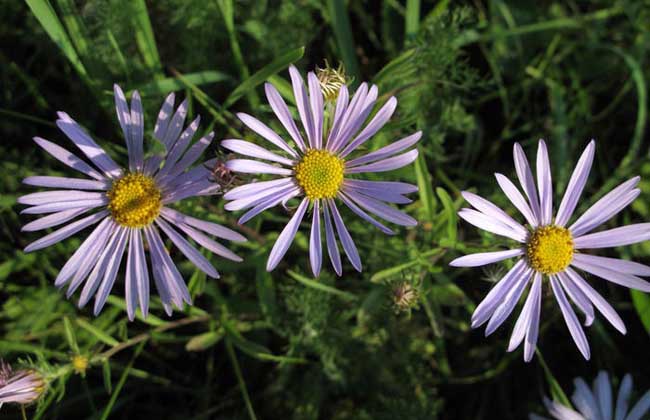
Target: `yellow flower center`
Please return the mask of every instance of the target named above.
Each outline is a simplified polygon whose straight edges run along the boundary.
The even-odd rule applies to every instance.
[[[108,207],[114,220],[122,226],[136,228],[147,226],[158,216],[161,208],[161,202],[162,196],[160,191],[152,178],[139,173],[131,173],[114,182],[108,193],[109,202]]]
[[[72,359],[72,364],[74,371],[78,374],[84,374],[88,367],[88,362],[89,362],[87,357],[80,355],[75,355]]]
[[[331,68],[327,62],[325,68],[316,68],[316,74],[323,94],[326,101],[334,101],[336,100],[341,87],[346,84],[347,80],[342,64],[337,69]]]
[[[531,235],[526,245],[526,255],[530,266],[538,272],[545,274],[555,274],[564,270],[571,262],[574,252],[574,245],[572,236],[569,230],[565,228],[557,226],[550,225],[537,228]]]
[[[302,188],[306,196],[311,200],[323,198],[331,198],[335,197],[343,181],[344,173],[344,161],[338,157],[325,150],[310,149],[305,154],[303,158],[294,168],[295,177],[298,183]]]

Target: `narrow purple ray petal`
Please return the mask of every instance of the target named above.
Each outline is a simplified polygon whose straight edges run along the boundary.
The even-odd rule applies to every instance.
[[[360,188],[355,185],[344,180],[344,182],[341,191],[352,191],[355,193],[370,197],[380,201],[399,204],[407,204],[412,202],[412,200],[387,188]]]
[[[235,200],[253,196],[265,191],[266,189],[278,187],[285,187],[293,183],[292,178],[281,178],[268,181],[254,182],[237,187],[234,188],[225,193],[223,197],[226,200]]]
[[[246,141],[233,139],[227,139],[220,142],[221,146],[232,151],[240,154],[257,158],[276,162],[288,166],[294,166],[296,162],[278,155],[267,150],[262,147]]]
[[[112,256],[120,243],[124,241],[126,228],[118,226],[99,257],[86,281],[81,293],[78,304],[79,309],[84,307],[96,292],[100,285]],[[76,274],[75,277],[71,283],[68,290],[68,297],[80,283],[79,278]]]
[[[265,163],[247,159],[231,159],[226,163],[226,167],[230,170],[243,173],[262,174],[273,174],[289,176],[293,174],[293,170],[284,168],[282,168]]]
[[[175,99],[175,93],[171,92],[166,98],[159,112],[156,123],[154,129],[154,137],[158,140],[162,142],[165,136],[170,120],[173,111]]]
[[[418,157],[418,150],[411,150],[409,152],[378,161],[365,165],[352,168],[346,168],[345,173],[349,174],[353,173],[376,172],[384,172],[389,171],[403,167],[413,162]]]
[[[217,237],[237,242],[246,242],[247,240],[244,236],[233,230],[218,224],[194,218],[167,207],[163,207],[161,210],[161,214],[175,224],[178,223],[182,223],[201,230]]]
[[[549,400],[547,397],[544,397],[544,403],[550,415],[556,419],[565,420],[585,420],[585,418],[579,413],[557,402]]]
[[[641,420],[650,410],[650,391],[647,391],[639,400],[633,407],[626,418],[626,420]]]
[[[575,254],[571,265],[589,273],[614,283],[630,288],[640,290],[646,292],[650,292],[650,283],[636,276],[619,272],[597,265],[591,263],[587,260],[582,258],[582,254]]]
[[[581,260],[590,264],[600,266],[615,271],[627,274],[642,276],[650,276],[650,266],[631,261],[620,259],[604,257],[586,254],[579,254]]]
[[[377,150],[346,162],[346,167],[349,168],[372,162],[386,158],[403,151],[415,144],[420,140],[422,133],[423,132],[419,131],[418,132],[399,140]]]
[[[188,150],[178,163],[175,164],[169,171],[169,177],[175,177],[179,175],[184,171],[198,159],[211,143],[215,134],[211,132],[201,138],[188,149]]]
[[[101,181],[105,180],[104,174],[103,175],[76,156],[65,149],[49,141],[39,137],[34,137],[33,140],[42,148],[52,156],[61,162],[70,167],[91,177]]]
[[[321,239],[320,216],[320,204],[319,200],[314,200],[312,222],[309,246],[310,261],[312,270],[314,277],[318,277],[320,273],[322,262],[322,248]]]
[[[485,265],[511,258],[520,256],[524,254],[524,250],[520,248],[519,249],[515,249],[503,251],[490,252],[470,254],[457,258],[450,262],[449,266],[460,267],[476,267]]]
[[[536,167],[538,187],[540,199],[541,221],[543,225],[547,225],[551,223],[552,217],[552,204],[553,189],[552,185],[550,165],[547,148],[544,141],[540,140],[538,144],[537,163]]]
[[[606,248],[632,244],[645,241],[650,239],[650,223],[640,223],[607,230],[578,237],[574,241],[575,249],[585,249]]]
[[[67,114],[59,111],[58,115],[60,119],[56,121],[56,124],[94,164],[112,178],[117,178],[122,174],[122,170],[104,150]]]
[[[188,109],[188,99],[185,99],[179,106],[170,121],[166,131],[164,137],[161,141],[168,151],[172,148],[178,139],[181,132],[187,115]]]
[[[617,202],[612,202],[610,206],[602,209],[602,211],[596,214],[592,214],[589,218],[584,219],[582,223],[572,230],[573,236],[581,236],[586,233],[591,231],[604,223],[613,217],[625,208],[637,198],[640,193],[640,189],[633,189],[618,197]]]
[[[586,360],[590,360],[590,348],[586,337],[578,319],[570,305],[562,288],[559,284],[556,276],[551,276],[550,280],[553,292],[559,305],[566,324],[573,339],[581,353]]]
[[[58,212],[66,210],[77,209],[83,208],[88,209],[94,208],[106,205],[108,202],[107,196],[99,199],[85,200],[66,201],[40,205],[27,208],[21,211],[21,214],[42,214]]]
[[[293,64],[289,69],[290,76],[297,108],[306,134],[308,138],[310,148],[315,148],[314,127],[314,122],[309,107],[308,97],[307,94],[302,77]]]
[[[621,201],[621,197],[623,197],[635,188],[641,177],[635,177],[623,183],[608,193],[595,203],[572,224],[569,228],[576,237],[588,231],[584,229],[588,225],[593,225],[593,220],[600,217],[604,211],[611,208]]]
[[[320,84],[316,76],[313,72],[308,72],[308,81],[310,104],[311,112],[313,123],[313,135],[315,148],[322,149],[323,113],[323,95],[320,86]]]
[[[344,112],[341,116],[341,122],[336,133],[332,133],[329,138],[330,147],[330,151],[337,152],[342,145],[342,137],[346,131],[350,131],[348,128],[354,121],[357,116],[363,111],[363,105],[368,93],[368,88],[367,83],[363,82],[357,89],[352,99]]]
[[[616,407],[615,416],[614,420],[624,420],[628,410],[629,404],[629,400],[631,396],[632,388],[632,378],[630,374],[626,374],[623,378],[620,385],[618,394],[616,402]]]
[[[397,105],[397,100],[395,97],[391,97],[381,109],[377,113],[364,129],[346,146],[340,154],[341,158],[345,157],[364,143],[375,134],[388,122],[395,110]]]
[[[191,140],[198,129],[200,123],[201,117],[197,116],[181,134],[178,140],[171,148],[165,158],[164,165],[158,173],[155,178],[159,180],[170,173],[170,171],[174,169],[175,165],[184,153],[186,150]]]
[[[354,213],[358,215],[365,220],[372,224],[386,234],[390,235],[394,235],[395,233],[393,230],[387,227],[370,216],[363,210],[353,202],[350,198],[345,195],[344,191],[340,191],[337,197],[341,199],[347,207],[351,209]]]
[[[110,184],[105,181],[100,181],[74,178],[47,176],[31,176],[26,178],[21,181],[25,184],[34,186],[56,188],[90,190],[109,190]]]
[[[134,234],[132,240],[134,244],[135,258],[134,263],[137,270],[135,274],[135,279],[140,308],[143,317],[146,318],[148,314],[150,294],[149,275],[144,249],[141,230],[134,230]]]
[[[374,99],[369,104],[360,110],[360,112],[354,111],[355,113],[348,116],[349,119],[346,123],[344,127],[342,127],[338,136],[338,142],[336,148],[332,151],[335,153],[339,153],[355,135],[359,131],[374,108]],[[376,98],[376,93],[373,97]]]
[[[414,218],[376,199],[360,194],[346,188],[345,194],[357,204],[364,209],[374,214],[383,219],[396,224],[404,226],[416,226],[417,222]]]
[[[128,239],[128,235],[129,229],[125,228],[124,227],[123,232],[117,242],[115,251],[109,258],[103,280],[98,289],[95,299],[93,313],[96,317],[100,313],[113,286],[120,266]]]
[[[571,278],[574,282],[593,304],[617,330],[623,334],[626,334],[626,328],[621,318],[616,312],[598,292],[594,289],[579,275],[569,267],[564,270]]]
[[[211,239],[204,234],[182,223],[175,225],[181,230],[201,246],[207,249],[215,254],[230,260],[238,262],[241,262],[243,259],[222,245]]]
[[[229,211],[233,211],[240,210],[255,206],[274,197],[282,196],[293,190],[295,188],[299,188],[290,183],[287,185],[283,185],[272,187],[258,193],[249,195],[243,198],[229,202],[223,207]]]
[[[574,404],[581,412],[585,417],[580,418],[601,419],[597,401],[594,395],[582,378],[576,378],[574,381],[575,391],[571,398]]]
[[[163,220],[159,218],[155,222],[172,241],[177,248],[198,268],[212,278],[218,278],[220,277],[217,271],[211,263],[198,251],[184,238]]]
[[[530,276],[530,271],[526,265],[525,260],[520,259],[490,291],[483,300],[479,303],[471,317],[471,328],[478,328],[490,318],[499,304],[503,301],[507,293],[515,282],[523,275]]]
[[[537,296],[534,292],[536,279],[529,293],[519,316],[516,322],[511,335],[507,351],[510,352],[516,349],[524,339],[527,332],[530,320]]]
[[[134,151],[134,146],[131,133],[131,115],[124,93],[118,84],[113,84],[115,108],[117,117],[120,126],[123,132],[124,138],[126,143],[129,156],[131,156]],[[132,171],[135,168],[130,166]]]
[[[594,393],[597,397],[602,418],[607,419],[611,419],[613,414],[613,409],[612,404],[613,402],[611,385],[608,374],[601,370],[594,382]]]
[[[238,113],[237,116],[246,126],[259,135],[295,158],[299,155],[290,147],[288,143],[283,140],[279,135],[266,125],[257,119],[245,113]]]
[[[21,231],[36,231],[59,225],[72,219],[90,210],[91,209],[86,208],[77,209],[67,210],[56,213],[51,214],[34,221],[27,224],[22,227]]]
[[[90,250],[98,244],[103,245],[108,238],[110,231],[108,227],[113,224],[110,218],[105,218],[82,243],[68,260],[59,272],[55,281],[55,287],[62,287],[78,269],[83,262],[91,260]]]
[[[299,149],[304,152],[306,148],[305,142],[302,138],[298,129],[285,102],[275,87],[269,83],[265,83],[265,92],[270,106],[279,120],[296,144]]]
[[[555,220],[555,224],[561,226],[565,226],[570,219],[577,204],[588,178],[593,161],[595,149],[595,141],[591,140],[579,160],[573,172],[557,213]]]
[[[353,186],[358,189],[367,190],[390,190],[397,194],[408,194],[418,191],[418,187],[409,183],[386,181],[374,181],[351,179],[345,179],[343,184]]]
[[[559,272],[557,275],[563,288],[577,307],[585,314],[585,319],[584,326],[590,326],[595,318],[593,307],[589,299],[568,275],[563,272]]]
[[[533,306],[531,309],[531,314],[528,321],[527,329],[524,344],[524,362],[531,362],[535,350],[538,337],[541,307],[541,275],[536,272],[534,279],[533,284],[529,293],[533,294]]]
[[[331,199],[327,199],[327,204],[332,215],[337,232],[344,250],[349,260],[355,269],[360,272],[362,271],[362,266],[358,251],[345,225],[333,200]]]
[[[302,200],[295,213],[280,234],[277,239],[269,255],[266,268],[268,272],[275,269],[286,253],[296,234],[310,201],[306,198]]]
[[[541,221],[541,213],[539,199],[532,172],[527,158],[522,148],[519,143],[515,143],[513,150],[514,159],[516,171],[519,181],[527,197],[530,204],[532,219],[537,221]],[[531,226],[536,226],[537,224]]]
[[[501,326],[511,313],[519,300],[525,288],[530,281],[531,276],[531,272],[529,272],[518,279],[512,287],[507,293],[504,300],[496,309],[489,321],[485,331],[485,335],[486,337],[493,333],[499,326]]]
[[[521,243],[525,243],[527,237],[516,231],[509,226],[502,223],[482,213],[472,209],[465,208],[458,211],[458,216],[460,217],[469,223],[481,229],[498,235],[510,238]]]
[[[500,173],[496,173],[495,176],[500,187],[511,202],[519,211],[523,215],[530,226],[536,227],[541,223],[534,214],[526,201],[514,184],[506,177]]]
[[[296,187],[290,186],[270,196],[256,205],[241,217],[238,221],[239,224],[243,224],[262,212],[281,203],[285,203],[291,199],[301,194],[301,190]]]
[[[149,253],[151,262],[152,272],[156,288],[164,307],[165,311],[170,316],[172,312],[171,304],[177,304],[178,307],[182,307],[183,303],[183,298],[176,295],[173,298],[171,292],[167,284],[167,279],[163,274],[161,269],[163,265],[162,256],[159,252],[166,252],[166,251],[159,249],[159,245],[152,232],[154,229],[149,226],[144,228],[144,233],[147,243],[149,246]]]
[[[149,176],[153,176],[160,168],[161,164],[165,157],[161,154],[150,155],[147,159],[145,159],[144,165],[144,174]]]
[[[336,241],[329,210],[328,206],[326,203],[323,205],[324,215],[324,219],[326,238],[328,253],[331,262],[337,275],[341,277],[342,271],[342,267],[340,255]]]
[[[471,192],[464,191],[460,193],[473,207],[487,216],[492,217],[516,231],[525,237],[528,235],[528,231],[518,222],[498,207],[489,201]]]
[[[63,240],[85,228],[99,221],[108,215],[108,211],[102,211],[74,222],[47,235],[34,242],[25,247],[24,252],[30,252],[50,246]]]
[[[221,188],[219,184],[211,182],[210,180],[206,179],[197,181],[193,184],[189,184],[182,187],[179,187],[172,192],[163,194],[162,204],[166,205],[172,203],[182,200],[189,197],[205,195],[213,195],[219,192]]]
[[[131,100],[131,133],[133,146],[133,153],[129,153],[130,166],[132,160],[134,166],[137,171],[142,171],[144,166],[144,117],[142,104],[139,92],[134,90]]]
[[[22,196],[17,199],[17,202],[21,204],[32,205],[40,205],[57,202],[68,201],[89,200],[100,199],[106,196],[104,192],[93,192],[70,190],[52,190],[54,191],[49,191],[33,193]]]
[[[161,264],[158,268],[163,278],[166,279],[166,284],[171,296],[171,301],[181,310],[184,302],[192,305],[192,300],[186,285],[181,275],[165,248],[159,233],[157,229],[152,225],[145,228],[145,233],[148,229],[149,235],[147,240],[151,248],[155,248],[157,254]],[[153,241],[153,246],[151,240]]]
[[[140,267],[136,266],[135,235],[140,235],[136,229],[130,229],[129,234],[129,245],[127,255],[127,262],[125,276],[125,298],[127,314],[130,321],[134,321],[138,298],[138,292],[137,281],[136,279],[140,271]]]
[[[332,150],[333,141],[331,140],[335,139],[342,124],[345,113],[347,109],[349,98],[349,94],[347,86],[343,85],[339,90],[336,105],[332,126],[327,139],[326,145],[326,149],[330,151]]]

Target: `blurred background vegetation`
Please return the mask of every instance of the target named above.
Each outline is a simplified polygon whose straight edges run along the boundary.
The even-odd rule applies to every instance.
[[[558,201],[580,151],[592,137],[598,139],[597,153],[582,210],[615,184],[637,173],[643,176],[641,197],[610,224],[649,220],[650,168],[647,122],[647,80],[650,75],[650,0],[545,1],[307,0],[27,0],[3,0],[0,9],[0,231],[0,356],[16,365],[32,365],[46,373],[51,383],[40,402],[25,409],[27,419],[134,419],[149,416],[163,419],[522,419],[531,411],[542,412],[541,396],[572,391],[573,376],[592,378],[598,369],[608,369],[618,378],[631,371],[639,391],[650,388],[650,366],[647,362],[650,298],[596,279],[591,283],[613,303],[626,322],[628,333],[623,337],[600,319],[588,330],[593,360],[585,362],[573,344],[553,299],[544,299],[538,356],[527,365],[519,352],[505,353],[513,320],[488,339],[468,326],[471,312],[504,270],[498,265],[473,270],[451,269],[446,264],[461,253],[499,248],[501,240],[458,222],[454,212],[463,205],[458,191],[471,188],[514,213],[495,185],[493,171],[513,175],[512,144],[519,140],[531,157],[538,137],[548,140]],[[236,250],[246,259],[240,265],[214,258],[223,278],[209,281],[186,261],[180,265],[197,305],[167,319],[156,297],[149,318],[127,322],[120,280],[102,314],[95,319],[88,309],[80,310],[53,286],[54,277],[84,235],[31,255],[20,250],[37,235],[19,232],[29,217],[20,216],[16,198],[27,191],[20,179],[33,174],[69,175],[69,171],[32,144],[35,134],[66,145],[53,122],[57,110],[64,110],[83,125],[122,163],[127,156],[110,94],[113,82],[144,96],[146,132],[151,132],[159,105],[170,90],[191,99],[191,115],[202,114],[202,131],[215,130],[216,138],[237,137],[258,141],[233,115],[245,110],[279,128],[263,95],[262,83],[270,80],[288,97],[287,66],[293,62],[304,71],[343,61],[353,85],[365,80],[378,84],[382,101],[395,94],[400,102],[391,123],[366,147],[374,149],[417,129],[424,131],[417,163],[388,176],[419,184],[420,194],[406,208],[422,225],[389,238],[347,212],[343,213],[361,252],[365,270],[359,274],[348,265],[339,279],[330,268],[315,280],[308,267],[306,230],[301,231],[282,264],[271,275],[263,269],[269,250],[288,217],[281,208],[266,213],[239,230],[251,239]],[[184,201],[182,211],[236,227],[236,217],[226,213],[218,196]],[[650,264],[650,244],[641,244],[611,253]],[[1,418],[23,418],[20,408],[5,405]],[[72,364],[72,360],[89,360],[88,368]],[[220,153],[215,143],[206,159]]]

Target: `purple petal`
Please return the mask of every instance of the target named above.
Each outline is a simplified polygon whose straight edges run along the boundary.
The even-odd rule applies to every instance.
[[[181,223],[201,230],[217,237],[237,242],[246,242],[247,240],[244,236],[233,230],[225,227],[218,224],[194,218],[181,213],[166,207],[161,208],[161,215],[169,219],[173,223]]]
[[[319,82],[316,76],[313,72],[308,72],[308,82],[310,102],[311,112],[313,123],[313,132],[314,144],[316,149],[322,149],[323,114],[323,97]]]
[[[270,181],[252,182],[232,189],[225,193],[223,197],[226,200],[235,200],[250,197],[271,188],[280,187],[285,187],[293,183],[292,178],[282,178],[280,179],[275,179]]]
[[[549,412],[555,419],[568,420],[587,420],[581,415],[572,409],[565,406],[557,402],[549,400],[547,397],[544,397],[544,402],[545,406]]]
[[[157,229],[152,225],[145,227],[145,232],[150,248],[150,252],[153,258],[155,255],[155,260],[152,260],[152,266],[154,269],[154,277],[158,276],[161,287],[160,286],[159,291],[164,288],[169,294],[168,300],[174,303],[179,309],[183,309],[183,303],[186,302],[191,305],[191,297],[184,281],[177,268],[171,259],[165,248]]]
[[[495,176],[500,187],[511,202],[525,218],[529,225],[533,227],[538,227],[539,223],[533,212],[524,198],[516,187],[508,178],[501,174],[496,173]]]
[[[58,113],[60,119],[56,121],[56,124],[94,164],[112,178],[117,178],[122,174],[122,170],[93,139],[67,114],[63,112]]]
[[[33,193],[22,196],[17,199],[17,203],[28,205],[41,205],[51,203],[69,201],[94,200],[103,198],[107,195],[103,192],[91,192],[71,190],[54,190],[50,191]]]
[[[621,318],[616,312],[598,292],[591,287],[582,277],[569,267],[564,270],[571,278],[574,282],[593,304],[616,329],[624,335],[626,332],[626,328]]]
[[[355,111],[348,116],[348,120],[344,126],[342,127],[338,136],[338,141],[336,149],[332,152],[337,153],[346,146],[352,137],[359,131],[374,108],[374,99],[370,103],[359,111]],[[374,97],[376,100],[376,92]]]
[[[314,277],[318,277],[321,269],[322,259],[321,228],[320,230],[320,205],[319,200],[314,200],[313,213],[311,230],[309,246],[309,250],[311,266]]]
[[[348,185],[360,190],[382,191],[389,190],[393,193],[398,194],[407,194],[419,191],[418,187],[409,183],[386,181],[373,181],[353,179],[344,179],[344,185]]]
[[[175,225],[181,230],[201,246],[218,255],[236,262],[241,262],[243,259],[222,245],[211,239],[202,233],[182,223]]]
[[[108,202],[107,196],[99,199],[85,200],[66,201],[40,205],[27,208],[21,211],[21,214],[42,214],[58,212],[66,210],[85,208],[86,210],[106,205]]]
[[[161,228],[179,250],[198,268],[212,278],[219,278],[219,274],[212,264],[183,237],[171,227],[163,220],[160,218],[156,220],[156,224]]]
[[[536,277],[520,314],[516,322],[512,332],[507,351],[510,352],[516,349],[524,339],[529,329],[530,319],[538,297],[536,293],[537,287],[542,287],[537,284],[539,279]]]
[[[527,197],[531,207],[531,218],[536,221],[541,220],[541,213],[538,194],[532,172],[527,158],[522,148],[519,143],[515,143],[513,150],[516,172],[521,185]],[[536,226],[538,223],[530,225]]]
[[[100,181],[74,178],[47,176],[31,176],[26,178],[21,181],[25,184],[34,186],[56,188],[90,190],[109,190],[110,184],[105,181]]]
[[[636,276],[615,271],[611,269],[590,263],[588,259],[583,259],[581,254],[575,254],[571,265],[589,273],[625,287],[640,290],[646,292],[650,292],[650,283]]]
[[[356,138],[349,143],[339,155],[343,158],[363,144],[371,137],[375,134],[388,122],[395,110],[397,105],[397,100],[395,97],[391,97],[381,109],[376,114],[364,129],[358,134]]]
[[[162,142],[165,136],[170,121],[171,113],[172,115],[175,99],[175,93],[171,92],[166,98],[159,112],[157,119],[154,130],[154,137]]]
[[[349,95],[348,91],[347,86],[343,85],[339,90],[336,105],[332,126],[331,130],[330,130],[326,144],[326,149],[332,152],[333,139],[335,139],[342,124],[348,104],[349,99]]]
[[[282,168],[265,163],[246,159],[232,159],[227,161],[226,166],[228,169],[236,172],[256,174],[273,174],[289,176],[293,174],[293,170],[284,168]]]
[[[100,285],[96,295],[93,313],[96,317],[100,313],[113,286],[120,266],[128,239],[128,235],[129,229],[125,228],[117,242],[115,252],[110,255],[106,268],[103,280]]]
[[[418,157],[418,150],[411,150],[409,152],[365,165],[352,168],[346,168],[345,172],[348,174],[354,173],[375,172],[384,172],[389,171],[403,167],[413,162]]]
[[[135,261],[136,257],[135,244],[135,236],[140,234],[137,229],[130,229],[129,238],[129,246],[127,256],[127,263],[125,275],[125,298],[127,315],[130,321],[134,321],[137,306],[138,296],[137,277],[140,272],[140,267],[136,265]]]
[[[267,99],[272,109],[282,124],[296,144],[300,150],[304,152],[306,148],[305,144],[299,132],[288,108],[285,102],[275,87],[269,83],[265,83],[265,90]],[[256,131],[261,135],[271,141],[270,138],[265,136],[261,133],[251,127],[255,131]]]
[[[133,165],[137,171],[142,171],[144,164],[144,152],[143,148],[144,126],[144,120],[142,102],[138,91],[134,91],[131,100],[131,133],[133,146],[133,152],[129,154],[130,166]]]
[[[365,212],[358,206],[349,198],[341,191],[338,196],[344,203],[347,207],[351,209],[353,212],[361,217],[365,220],[372,224],[386,234],[394,236],[395,232],[370,216]]]
[[[489,336],[491,334],[506,320],[513,310],[520,298],[531,277],[531,273],[529,270],[528,273],[519,278],[505,296],[504,300],[496,309],[489,321],[485,331],[485,336]]]
[[[102,211],[74,222],[47,235],[32,243],[25,247],[24,252],[30,252],[50,246],[63,240],[85,228],[97,222],[108,215],[108,211]]]
[[[412,202],[412,200],[388,188],[376,188],[358,187],[353,183],[349,182],[345,179],[341,191],[352,191],[358,194],[361,194],[381,201],[399,204],[407,204]]]
[[[640,193],[640,189],[633,189],[618,197],[616,202],[612,202],[610,206],[603,208],[598,214],[592,214],[589,218],[584,219],[582,223],[572,230],[572,234],[577,237],[583,235],[601,225],[624,209],[638,197]]]
[[[592,226],[592,229],[597,227],[593,225],[593,221],[601,218],[602,213],[615,206],[621,201],[621,197],[623,197],[635,188],[641,177],[635,177],[623,183],[604,196],[589,208],[586,212],[582,214],[574,224],[569,227],[575,236],[579,236],[587,232],[587,227]]]
[[[361,207],[383,219],[396,224],[404,226],[416,226],[417,222],[414,218],[375,199],[355,192],[348,189],[349,190],[345,190],[345,194]]]
[[[526,238],[528,231],[519,223],[501,209],[489,201],[471,192],[464,191],[460,193],[473,207],[487,216],[493,218],[510,227]]]
[[[170,121],[164,136],[161,141],[168,151],[172,149],[178,139],[181,132],[187,115],[188,109],[188,101],[186,98],[179,106]]]
[[[125,241],[127,228],[118,226],[109,240],[105,248],[102,252],[87,279],[79,299],[78,306],[81,308],[85,306],[98,289],[109,265],[111,259],[119,245]],[[69,287],[68,296],[73,292],[73,287],[76,288],[79,284],[78,276],[76,275]]]
[[[80,255],[80,261],[70,268],[70,274],[74,274],[66,292],[66,297],[70,298],[81,284],[86,278],[90,272],[97,264],[106,248],[108,248],[107,244],[111,241],[120,227],[109,219],[104,219],[108,222],[103,230],[98,234],[96,241],[90,242],[86,251]],[[59,287],[66,283],[64,281],[59,282],[63,272],[68,268],[68,264],[65,265],[54,284]],[[76,252],[74,257],[78,256]]]
[[[238,113],[237,116],[241,121],[253,131],[289,154],[297,159],[298,154],[275,132],[265,124],[250,115],[243,113]]]
[[[244,155],[261,159],[277,162],[284,165],[290,166],[294,166],[296,162],[278,155],[252,143],[246,141],[233,139],[228,139],[221,142],[221,146],[234,152]]]
[[[42,148],[55,158],[66,165],[91,177],[101,181],[105,180],[105,177],[95,169],[90,166],[75,155],[63,148],[49,141],[39,137],[34,137],[34,141]]]
[[[551,223],[552,219],[552,197],[553,193],[549,158],[545,142],[541,139],[538,144],[537,163],[536,169],[538,186],[540,199],[541,219],[542,225],[547,225]]]
[[[115,84],[113,85],[114,93],[114,99],[117,118],[122,130],[127,147],[129,158],[134,154],[134,146],[131,131],[131,114],[124,94],[119,85]],[[130,163],[129,167],[132,172],[135,168],[135,162],[130,159]]]
[[[29,223],[22,227],[21,231],[36,231],[59,225],[72,219],[90,210],[89,208],[83,208],[77,209],[67,210],[56,213],[51,214]]]
[[[257,204],[240,218],[237,223],[241,224],[245,223],[262,212],[279,204],[288,202],[291,199],[301,194],[301,189],[291,186],[274,194]]]
[[[266,271],[272,271],[280,262],[287,251],[296,234],[309,203],[309,199],[303,199],[296,212],[279,235],[270,253],[267,263]]]
[[[533,306],[531,310],[531,314],[527,328],[524,346],[524,362],[530,362],[534,354],[538,337],[540,319],[541,303],[541,274],[536,273],[530,293],[534,294]]]
[[[304,81],[295,66],[291,65],[289,71],[297,107],[303,126],[308,138],[310,148],[316,148],[314,130],[314,122],[309,107],[307,92],[304,85]]]
[[[342,140],[346,131],[350,131],[348,128],[359,114],[363,111],[364,105],[368,92],[368,86],[364,81],[357,89],[352,99],[344,112],[341,116],[341,122],[336,133],[331,133],[328,142],[330,145],[330,151],[337,152],[343,145]],[[372,109],[368,109],[368,113]]]
[[[180,174],[197,160],[205,150],[211,143],[215,134],[211,132],[204,136],[191,146],[179,162],[174,165],[169,171],[169,176],[174,177]]]
[[[593,161],[595,149],[595,141],[592,139],[581,156],[573,172],[563,198],[559,207],[554,224],[561,226],[565,226],[570,219],[577,204],[588,178]]]
[[[625,416],[627,413],[629,405],[629,400],[631,395],[632,389],[632,378],[630,374],[626,374],[621,382],[616,402],[615,420],[624,420]]]
[[[600,409],[600,413],[603,419],[611,419],[613,414],[612,399],[612,392],[611,385],[608,374],[601,370],[594,382],[594,393],[597,397]]]
[[[476,267],[485,265],[519,256],[524,255],[524,250],[520,248],[511,250],[491,252],[470,254],[455,259],[448,265],[456,267]]]
[[[472,209],[465,208],[458,211],[458,216],[460,217],[469,223],[481,229],[498,235],[507,237],[519,242],[525,243],[527,237],[516,231],[509,226],[502,223],[482,213]]]
[[[332,264],[338,276],[341,276],[342,272],[342,268],[340,255],[336,241],[329,210],[328,205],[323,205],[326,239],[329,257]]]
[[[146,258],[145,255],[141,231],[139,230],[134,230],[134,234],[132,240],[134,243],[135,258],[134,263],[136,270],[135,279],[140,308],[143,317],[146,318],[148,313],[150,294],[149,276]]]
[[[159,180],[170,172],[186,150],[191,140],[199,127],[201,116],[197,116],[182,133],[177,141],[171,148],[165,157],[165,161],[163,166],[156,176],[156,180]]]
[[[362,268],[361,261],[356,247],[345,225],[333,200],[328,198],[327,203],[332,215],[337,232],[344,250],[350,262],[357,271],[361,272]]]
[[[558,280],[556,276],[551,276],[550,280],[554,295],[559,305],[566,324],[573,339],[581,353],[586,360],[590,360],[590,348],[586,337],[578,319],[568,301],[561,286],[558,284]]]
[[[631,261],[620,259],[604,257],[586,254],[580,254],[580,260],[590,264],[627,274],[642,276],[650,276],[650,267],[646,265]]]
[[[389,145],[372,152],[346,162],[346,167],[350,168],[364,164],[387,158],[408,148],[418,142],[423,132],[419,131],[418,132],[397,141]]]
[[[600,419],[600,415],[597,401],[594,395],[591,391],[588,386],[582,378],[576,378],[574,381],[575,391],[571,398],[574,404],[581,412],[586,417],[581,417],[581,419],[585,418],[592,419]]]
[[[635,404],[626,418],[626,420],[641,420],[650,410],[650,391],[647,391],[636,404]]]
[[[574,241],[574,245],[576,249],[585,249],[604,248],[620,246],[632,244],[645,241],[650,239],[650,223],[642,223],[640,224],[634,224],[622,227],[607,230],[578,237]]]
[[[563,288],[577,307],[585,314],[585,320],[584,325],[589,326],[592,324],[595,317],[593,306],[589,299],[568,275],[563,272],[559,272],[557,275]]]
[[[294,188],[298,188],[292,182],[287,185],[282,185],[268,188],[255,194],[250,194],[243,198],[231,201],[224,206],[225,209],[229,211],[235,211],[244,209],[255,206],[274,197],[282,196],[293,190]]]

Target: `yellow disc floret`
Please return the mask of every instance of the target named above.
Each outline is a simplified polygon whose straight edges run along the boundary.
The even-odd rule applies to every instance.
[[[73,355],[71,363],[72,361],[73,370],[78,374],[85,374],[86,371],[88,367],[89,361],[87,357],[82,355]]]
[[[570,263],[573,257],[574,249],[574,245],[572,236],[569,230],[558,226],[550,225],[537,228],[530,236],[526,246],[526,254],[530,267],[539,272],[545,274],[555,274],[564,270]]]
[[[114,182],[108,193],[109,202],[108,207],[114,220],[122,226],[134,228],[143,227],[149,225],[159,214],[161,207],[161,193],[152,178],[139,173],[131,173]]]
[[[325,150],[310,149],[305,154],[303,158],[294,168],[295,178],[307,197],[311,200],[325,198],[331,198],[335,197],[343,181],[344,173],[344,161],[338,157]]]

